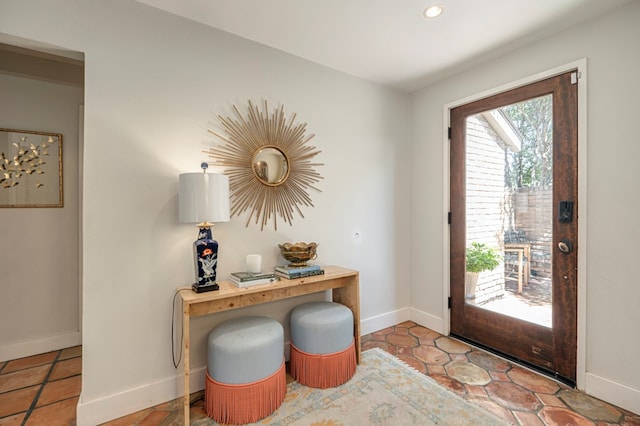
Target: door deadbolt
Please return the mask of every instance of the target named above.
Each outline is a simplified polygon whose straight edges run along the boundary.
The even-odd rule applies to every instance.
[[[558,247],[560,251],[564,254],[568,254],[572,252],[573,250],[573,246],[572,242],[567,239],[563,239],[558,243]]]

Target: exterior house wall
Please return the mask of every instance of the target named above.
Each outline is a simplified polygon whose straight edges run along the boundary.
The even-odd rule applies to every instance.
[[[504,226],[505,170],[504,162],[505,146],[501,139],[481,115],[477,114],[468,118],[466,128],[466,185],[465,189],[466,213],[466,248],[473,242],[483,243],[501,253],[502,251]],[[501,297],[504,287],[504,266],[502,262],[495,270],[481,272],[478,279],[475,302],[478,304],[497,297]]]
[[[514,191],[511,195],[515,213],[515,230],[524,231],[525,241],[531,244],[530,252],[531,256],[529,260],[532,276],[550,277],[552,264],[552,226],[553,217],[552,188],[546,187],[544,188],[521,188]]]

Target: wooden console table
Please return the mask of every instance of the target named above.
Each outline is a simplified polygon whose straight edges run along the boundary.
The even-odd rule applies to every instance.
[[[277,282],[245,288],[239,288],[227,281],[218,282],[220,290],[198,294],[192,291],[190,287],[180,288],[179,293],[182,300],[183,319],[183,349],[184,359],[183,363],[184,375],[184,425],[190,425],[190,388],[189,384],[190,374],[190,318],[251,306],[328,290],[332,290],[332,298],[334,302],[340,303],[351,309],[354,319],[354,333],[356,352],[356,361],[360,363],[361,348],[360,339],[359,272],[336,266],[325,266],[323,275],[314,276],[291,280],[283,279]]]

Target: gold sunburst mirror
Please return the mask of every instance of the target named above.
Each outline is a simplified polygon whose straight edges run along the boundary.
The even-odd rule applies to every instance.
[[[234,104],[233,109],[238,118],[217,116],[226,134],[221,135],[211,130],[209,132],[224,142],[222,145],[207,149],[206,153],[225,169],[225,173],[229,176],[231,195],[231,216],[239,216],[248,210],[247,227],[255,215],[255,223],[261,223],[261,230],[272,220],[276,231],[278,215],[291,226],[295,210],[303,218],[301,206],[314,206],[307,190],[312,189],[319,191],[315,186],[322,178],[315,168],[324,164],[311,162],[313,158],[320,153],[315,147],[307,144],[315,135],[306,135],[306,123],[295,123],[295,112],[286,120],[283,105],[269,112],[266,100],[261,109],[249,101],[247,115],[243,115]]]

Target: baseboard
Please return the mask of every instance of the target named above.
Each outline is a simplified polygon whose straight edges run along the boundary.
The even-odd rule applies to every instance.
[[[183,393],[182,364],[176,376],[94,400],[85,402],[81,396],[77,409],[77,426],[93,426],[169,401],[182,397]],[[205,366],[190,370],[190,394],[205,389]],[[285,360],[289,361],[289,340],[284,345]]]
[[[398,310],[389,312],[370,318],[361,321],[361,335],[365,335],[409,320],[442,334],[443,326],[443,319],[413,308],[404,308]]]
[[[183,395],[182,379],[180,375],[181,369],[176,375],[157,382],[144,385],[100,398],[85,402],[83,395],[81,395],[77,410],[77,426],[91,426],[103,423],[149,407],[173,400]],[[410,312],[408,307],[366,319],[361,321],[361,335],[367,334],[409,320]],[[204,389],[205,373],[206,366],[191,370],[190,381],[190,392],[194,392]],[[285,343],[285,357],[288,358],[288,345]]]
[[[94,426],[175,399],[183,395],[183,383],[181,374],[162,380],[89,401],[84,401],[82,393],[77,408],[77,416],[76,425],[81,426]],[[191,370],[190,379],[190,393],[204,389],[205,377],[205,366]]]
[[[640,390],[629,387],[591,373],[586,373],[585,388],[585,392],[590,395],[622,408],[630,411],[634,413],[640,413]]]
[[[409,320],[410,316],[409,307],[389,312],[369,318],[361,320],[361,335],[365,335]]]
[[[443,329],[444,331],[443,319],[419,310],[412,308],[408,308],[409,312],[409,316],[410,320],[416,323],[444,335]]]
[[[109,421],[177,398],[183,394],[182,383],[179,373],[175,375],[154,383],[147,384],[115,394],[89,401],[84,401],[82,394],[77,409],[77,426],[91,426]],[[585,393],[636,413],[640,412],[640,391],[620,384],[587,372]],[[443,327],[442,319],[412,308],[404,308],[366,319],[361,321],[361,334],[364,335],[410,320],[440,333]],[[204,389],[205,366],[191,370],[190,391],[194,392]],[[289,348],[285,344],[285,351]]]
[[[81,345],[82,339],[82,334],[78,331],[68,333],[7,345],[0,346],[0,362],[16,359],[66,348]]]

